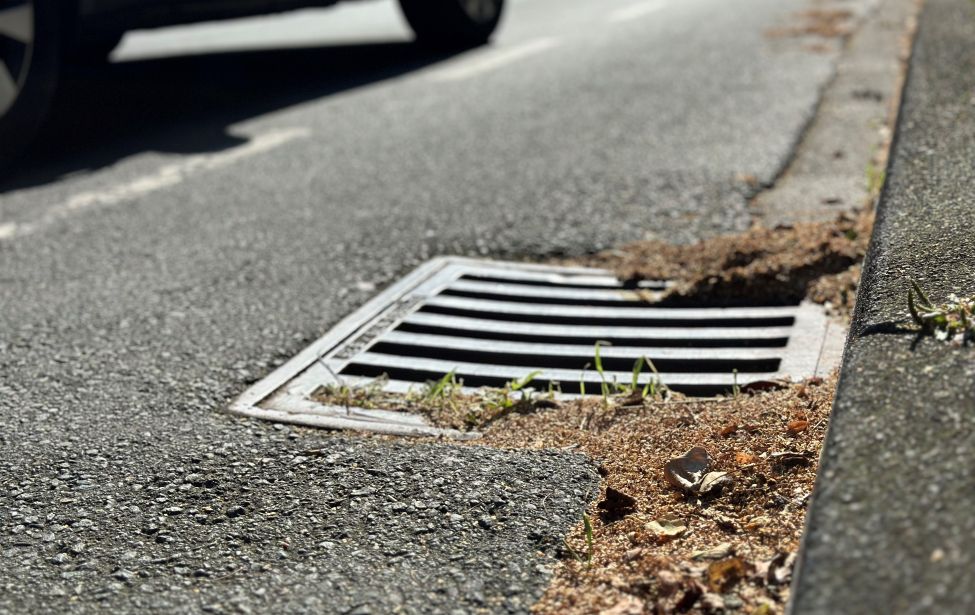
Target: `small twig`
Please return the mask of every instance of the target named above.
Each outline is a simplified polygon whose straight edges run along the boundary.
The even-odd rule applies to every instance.
[[[813,376],[819,376],[819,369],[821,362],[825,349],[825,343],[823,343],[820,348],[815,365],[814,370]],[[827,319],[825,331],[823,337],[824,340],[828,340],[829,330],[832,323]]]
[[[718,397],[709,397],[707,398],[701,398],[693,400],[665,401],[655,402],[650,400],[649,404],[653,406],[686,405],[710,403],[727,403],[735,400],[734,398]]]

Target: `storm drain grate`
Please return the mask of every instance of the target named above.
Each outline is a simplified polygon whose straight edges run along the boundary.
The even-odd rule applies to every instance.
[[[708,396],[727,392],[735,385],[782,378],[799,379],[830,371],[838,361],[844,333],[841,327],[831,326],[822,308],[813,304],[719,308],[697,307],[653,307],[667,283],[645,282],[634,288],[624,288],[610,273],[600,270],[443,258],[430,261],[362,307],[290,361],[247,391],[230,407],[232,412],[269,420],[338,429],[354,429],[406,435],[446,435],[461,438],[461,432],[432,428],[423,417],[397,412],[326,406],[312,399],[312,393],[322,385],[341,383],[355,385],[386,375],[390,392],[406,392],[453,371],[466,387],[500,386],[537,371],[531,386],[546,391],[553,382],[566,395],[598,391],[601,378],[591,367],[596,341],[609,343],[600,350],[606,379],[629,383],[633,366],[640,356],[650,357],[667,387],[692,396]]]

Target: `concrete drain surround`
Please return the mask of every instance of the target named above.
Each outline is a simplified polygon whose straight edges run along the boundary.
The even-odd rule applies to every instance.
[[[600,376],[592,367],[595,342],[609,342],[600,350],[606,379],[630,383],[633,365],[640,356],[650,357],[659,371],[661,381],[675,391],[700,397],[728,392],[736,381],[740,385],[781,378],[799,379],[829,372],[839,361],[845,330],[829,321],[821,306],[805,302],[799,305],[722,308],[652,306],[667,283],[642,283],[638,288],[625,288],[608,271],[451,258],[439,258],[424,264],[353,313],[316,342],[248,390],[229,407],[232,413],[268,420],[326,428],[363,430],[398,435],[429,435],[465,438],[477,435],[435,428],[424,417],[403,412],[327,406],[312,399],[313,392],[325,384],[362,384],[384,374],[388,376],[387,391],[406,392],[453,371],[466,387],[500,386],[539,370],[531,386],[544,391],[555,381],[564,395],[578,395],[583,381],[589,394],[599,390]],[[644,384],[652,375],[646,372],[640,376]]]

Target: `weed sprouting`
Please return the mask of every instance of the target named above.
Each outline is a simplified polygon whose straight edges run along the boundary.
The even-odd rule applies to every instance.
[[[512,392],[522,391],[536,378],[543,372],[540,370],[535,370],[518,380],[509,382],[507,386]]]
[[[611,344],[609,342],[601,341],[596,341],[594,349],[594,362],[595,368],[601,379],[601,393],[605,404],[608,404],[608,400],[610,392],[610,387],[608,382],[607,382],[601,358],[600,349],[602,344],[609,345]]]
[[[533,391],[528,386],[541,374],[541,370],[535,370],[521,378],[507,382],[502,389],[485,389],[485,404],[489,410],[504,413],[513,409],[520,404],[531,405]],[[521,392],[521,399],[516,399],[512,394]],[[499,414],[492,418],[498,418]]]
[[[591,565],[594,553],[594,536],[592,524],[590,516],[584,513],[583,518],[587,549],[586,564]]]
[[[647,364],[653,375],[648,381],[643,390],[643,397],[656,398],[658,395],[663,394],[668,391],[667,387],[661,380],[659,372],[652,361],[648,358],[644,357]]]
[[[585,396],[586,394],[585,375],[591,364],[587,362],[583,367],[580,376],[579,385],[580,395]]]
[[[321,387],[312,394],[313,398],[321,402],[350,408],[354,407],[418,412],[430,416],[435,422],[461,429],[479,429],[512,413],[531,413],[543,408],[559,408],[557,397],[562,391],[559,382],[547,380],[547,391],[538,391],[532,386],[544,372],[535,370],[519,378],[508,381],[503,387],[485,387],[475,390],[465,389],[463,380],[452,370],[438,379],[429,381],[416,390],[411,389],[405,393],[389,393],[385,389],[389,378],[385,375],[367,383],[350,385],[343,382]],[[639,356],[632,369],[630,377],[619,383],[617,374],[606,371],[601,349],[607,342],[600,341],[595,345],[593,362],[585,365],[580,375],[579,392],[586,396],[586,372],[593,364],[600,378],[600,390],[604,406],[610,406],[611,398],[618,396],[627,404],[633,404],[648,398],[653,399],[669,391],[662,383],[654,363],[646,356]],[[640,382],[648,368],[652,374],[644,383]]]
[[[652,361],[647,356],[640,356],[635,362],[631,372],[630,382],[623,384],[619,383],[614,373],[612,380],[608,380],[603,365],[601,353],[601,347],[610,343],[598,340],[595,345],[594,352],[594,365],[600,377],[601,385],[601,394],[603,398],[604,405],[608,404],[610,396],[619,395],[630,397],[639,394],[641,398],[655,398],[668,389],[661,381],[659,373]],[[639,381],[645,366],[648,367],[652,375],[641,388]],[[580,394],[586,395],[584,377],[580,381]]]
[[[908,309],[913,319],[921,328],[923,333],[931,334],[937,339],[966,345],[975,341],[975,296],[967,298],[960,297],[954,294],[948,295],[948,301],[939,305],[934,305],[927,295],[914,280],[910,280],[910,286],[907,299]]]
[[[322,385],[313,395],[329,399],[330,403],[347,408],[352,406],[361,407],[369,407],[385,396],[385,387],[388,381],[388,377],[383,375],[365,383],[356,385],[351,385],[343,381],[333,384]]]
[[[640,356],[637,360],[634,365],[632,372],[631,386],[631,390],[637,390],[639,386],[639,377],[642,371],[645,360],[646,360],[644,356]]]
[[[594,555],[594,533],[591,518],[587,513],[583,513],[582,517],[584,528],[584,532],[586,543],[586,552],[585,556],[581,555],[571,546],[567,540],[563,539],[563,545],[571,556],[579,563],[585,563],[587,567],[591,566]]]
[[[437,381],[428,383],[426,390],[423,394],[423,399],[429,401],[446,399],[448,397],[463,385],[456,378],[455,370],[452,370]]]

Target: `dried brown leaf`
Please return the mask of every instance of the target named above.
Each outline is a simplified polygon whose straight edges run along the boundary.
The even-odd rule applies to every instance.
[[[747,567],[744,561],[737,557],[732,557],[711,563],[708,567],[707,572],[708,586],[713,592],[725,593],[747,575]]]

